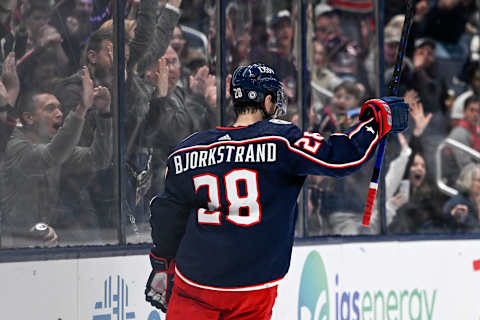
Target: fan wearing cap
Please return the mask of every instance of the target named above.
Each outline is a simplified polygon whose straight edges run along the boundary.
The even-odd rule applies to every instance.
[[[294,63],[293,48],[293,41],[294,31],[292,18],[289,10],[281,10],[272,17],[270,21],[270,28],[272,32],[274,43],[273,47],[266,52],[265,56],[260,59],[275,69],[278,75],[282,80],[285,86],[284,89],[289,100],[293,102],[296,100],[296,81],[297,70]]]
[[[314,11],[315,19],[315,38],[319,40],[325,44],[329,41],[332,36],[338,33],[339,23],[338,16],[332,7],[326,4],[321,3],[316,6]]]
[[[422,143],[425,149],[425,159],[427,163],[436,163],[435,154],[437,147],[440,143],[448,134],[450,121],[446,106],[447,90],[447,84],[445,78],[441,76],[442,68],[437,62],[435,54],[436,42],[429,38],[419,38],[414,43],[413,61],[414,67],[410,84],[412,90],[413,88],[419,97],[414,98],[422,103],[425,114],[432,114],[431,120],[422,135]],[[429,173],[429,178],[434,178],[432,170]]]
[[[370,0],[328,0],[327,2],[338,14],[341,21],[341,26],[344,34],[352,41],[360,43],[368,43],[373,32],[369,32],[363,33],[362,28],[362,24],[367,24],[370,19],[373,19],[373,15],[374,1]]]
[[[275,37],[276,51],[282,56],[286,56],[290,55],[292,50],[293,28],[292,22],[291,15],[289,10],[281,10],[273,16],[271,23],[271,27],[274,32]]]
[[[452,123],[452,127],[455,127],[464,115],[463,111],[466,100],[473,95],[480,96],[480,61],[472,61],[467,64],[465,73],[467,88],[467,90],[458,95],[453,102],[453,106],[451,111],[450,116]]]
[[[328,5],[320,3],[316,6],[314,11],[315,17],[315,39],[320,41],[326,47],[327,57],[332,71],[345,80],[348,79],[350,80],[358,78],[358,64],[362,49],[357,41],[351,41],[342,29],[339,15],[335,9]]]
[[[179,144],[168,158],[165,188],[163,193],[153,198],[150,204],[153,247],[150,254],[152,269],[145,291],[147,302],[167,313],[167,320],[194,319],[199,320],[270,319],[277,292],[277,286],[289,269],[297,213],[297,198],[308,174],[345,176],[360,168],[373,155],[378,141],[390,131],[398,131],[407,128],[408,105],[400,98],[386,98],[366,101],[360,112],[360,121],[344,133],[338,133],[327,139],[317,133],[303,132],[294,124],[275,118],[286,112],[287,105],[281,81],[274,69],[261,63],[238,67],[231,78],[230,92],[237,117],[232,127],[221,127],[196,133]]]
[[[412,87],[418,92],[419,96],[423,103],[426,112],[436,112],[444,110],[444,101],[441,100],[446,96],[446,84],[439,75],[441,71],[437,63],[437,60],[435,55],[436,43],[433,39],[427,38],[420,38],[415,40],[413,56],[414,73],[412,81]]]
[[[393,69],[396,62],[397,53],[400,46],[401,35],[404,18],[405,17],[400,15],[389,21],[384,30],[384,71],[385,69],[384,78],[385,82],[389,82],[393,74]],[[368,55],[364,63],[369,88],[371,92],[374,92],[377,85],[378,77],[376,71],[376,51],[373,46],[377,46],[376,42],[372,42]],[[403,95],[406,91],[412,75],[413,68],[413,64],[410,58],[404,55],[399,90],[399,95]]]

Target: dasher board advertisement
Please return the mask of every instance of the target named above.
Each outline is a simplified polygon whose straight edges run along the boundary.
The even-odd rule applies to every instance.
[[[474,262],[480,260],[480,241],[458,241],[388,242],[301,246],[294,246],[290,270],[286,277],[280,284],[272,320],[351,320],[464,319],[480,320],[480,271],[475,271]],[[144,286],[150,271],[148,255],[83,259],[0,263],[0,307],[2,319],[75,320],[125,320],[130,319],[153,320],[165,320],[164,314],[151,307],[144,299]]]
[[[302,320],[384,320],[480,319],[480,271],[475,271],[474,262],[480,259],[480,241],[437,241],[360,243],[350,244],[295,247],[289,274],[279,287],[279,293],[274,310],[273,320],[297,319]]]

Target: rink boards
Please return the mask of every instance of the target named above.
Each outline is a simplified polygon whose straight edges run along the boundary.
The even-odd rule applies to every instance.
[[[480,240],[459,240],[452,241],[383,242],[301,246],[294,246],[290,272],[280,285],[273,320],[398,319],[480,319],[480,271],[475,271],[474,262],[480,258]],[[73,320],[124,320],[129,319],[152,320],[164,319],[163,315],[150,307],[144,301],[144,284],[150,269],[147,256],[122,256],[118,257],[7,263],[0,263],[0,277],[1,289],[0,310],[2,319]]]

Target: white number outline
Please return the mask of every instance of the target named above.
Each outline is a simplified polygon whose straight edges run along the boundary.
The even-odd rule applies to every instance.
[[[241,98],[243,96],[241,88],[233,88],[234,94],[234,98]]]
[[[195,189],[196,194],[200,188],[206,186],[208,194],[209,200],[207,204],[209,211],[204,208],[199,208],[197,211],[197,221],[202,224],[215,225],[221,225],[220,215],[221,215],[220,211],[214,209],[220,208],[220,191],[218,177],[212,174],[206,173],[207,174],[198,175],[193,177]]]
[[[324,139],[319,133],[304,132],[303,137],[298,140],[293,145],[297,147],[301,147],[305,150],[310,152],[314,154],[317,153],[317,152],[320,147],[322,143],[320,142],[324,140]]]
[[[260,222],[261,218],[261,206],[259,202],[259,195],[258,174],[256,171],[247,169],[235,169],[224,175],[225,185],[225,192],[228,203],[229,202],[227,220],[234,224],[242,226],[251,226]],[[245,181],[246,196],[240,196],[239,194],[238,181]],[[247,208],[249,214],[241,217],[240,213],[240,208]],[[235,192],[232,192],[234,188],[230,187],[232,184],[235,185]],[[236,175],[240,175],[240,177],[236,177]],[[255,198],[254,202],[251,201]]]
[[[224,175],[224,182],[225,194],[228,204],[226,220],[235,225],[247,227],[257,224],[261,221],[262,212],[259,197],[260,196],[257,171],[246,169],[235,169]],[[197,220],[199,224],[217,225],[221,225],[220,214],[220,195],[219,178],[215,175],[207,173],[193,177],[196,194],[200,188],[206,186],[208,194],[209,200],[207,204],[209,210],[202,208],[197,209]],[[245,196],[240,196],[238,185],[240,181],[245,181]],[[249,215],[240,216],[241,208],[247,208]]]

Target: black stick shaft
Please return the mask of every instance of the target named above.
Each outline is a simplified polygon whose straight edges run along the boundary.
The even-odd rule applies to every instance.
[[[408,0],[407,9],[401,35],[400,44],[392,77],[389,86],[389,95],[394,96],[398,96],[399,86],[404,56],[407,48],[408,39],[411,27],[415,12],[414,0]],[[370,224],[370,220],[376,196],[381,167],[383,160],[384,152],[386,145],[386,136],[379,141],[379,145],[369,189],[362,224],[363,226],[367,226]]]

